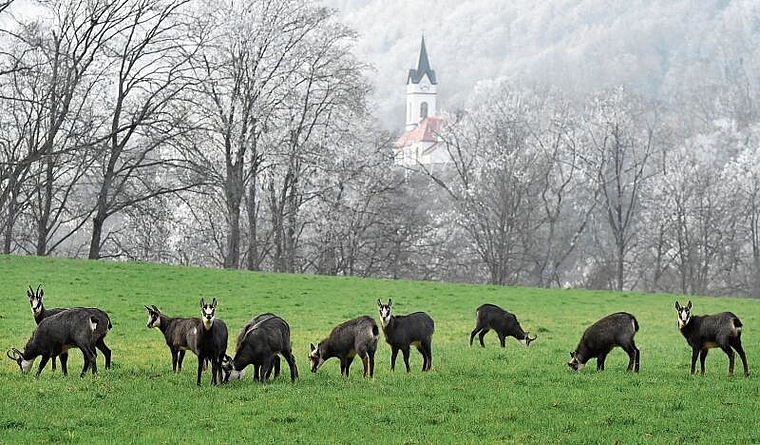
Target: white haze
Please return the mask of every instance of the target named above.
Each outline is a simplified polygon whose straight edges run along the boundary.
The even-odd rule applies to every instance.
[[[760,68],[760,3],[756,0],[670,0],[656,1],[634,0],[514,0],[440,0],[327,0],[325,5],[338,9],[341,20],[361,34],[355,48],[357,55],[376,69],[371,75],[375,88],[373,105],[381,127],[396,130],[402,127],[406,73],[416,65],[421,35],[424,31],[431,64],[438,76],[440,108],[451,111],[463,106],[479,82],[505,78],[524,86],[547,85],[572,93],[582,93],[619,85],[667,102],[685,91],[695,91],[735,75],[738,64],[744,73],[757,73]]]

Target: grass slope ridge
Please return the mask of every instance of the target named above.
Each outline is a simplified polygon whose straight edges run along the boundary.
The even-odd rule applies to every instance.
[[[760,414],[754,406],[760,391],[755,377],[726,377],[727,357],[716,349],[707,358],[707,376],[694,378],[689,375],[690,351],[676,327],[674,296],[504,287],[257,273],[133,263],[100,262],[0,255],[0,348],[23,347],[35,326],[24,291],[29,286],[44,285],[46,306],[94,305],[110,312],[114,326],[106,339],[113,352],[114,370],[100,368],[99,376],[75,377],[83,362],[79,351],[71,351],[68,378],[48,366],[39,378],[20,374],[15,363],[3,359],[0,373],[4,395],[0,400],[0,442],[101,442],[121,440],[158,443],[208,440],[223,443],[290,441],[296,443],[482,443],[486,442],[649,443],[760,443]],[[197,316],[200,297],[219,299],[217,314],[231,329],[230,354],[239,328],[254,315],[271,310],[291,324],[293,348],[302,378],[292,385],[286,375],[267,385],[254,384],[250,378],[222,387],[210,387],[208,371],[200,388],[194,384],[196,357],[188,354],[182,374],[171,373],[171,358],[160,332],[147,329],[144,304],[155,304],[170,316]],[[340,378],[338,360],[328,361],[317,374],[308,373],[308,344],[322,339],[335,324],[363,313],[378,319],[375,300],[391,297],[398,315],[424,309],[435,319],[433,372],[421,374],[422,357],[413,350],[410,373],[389,371],[390,349],[381,337],[374,380],[361,380],[361,363],[354,363],[350,379]],[[621,310],[632,312],[642,326],[635,339],[641,351],[641,374],[624,373],[627,357],[619,348],[609,355],[605,372],[595,372],[594,360],[580,373],[572,373],[565,364],[585,328],[601,316]],[[502,350],[494,333],[486,335],[486,349],[467,345],[477,306],[488,301],[516,313],[523,327],[540,338],[527,349],[511,338]],[[733,310],[744,322],[743,340],[752,372],[756,370],[760,327],[760,305],[755,300],[692,298],[695,314]]]

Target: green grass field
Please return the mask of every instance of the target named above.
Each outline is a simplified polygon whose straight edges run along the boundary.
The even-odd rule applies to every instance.
[[[234,443],[283,441],[305,443],[555,443],[760,443],[760,410],[756,409],[760,388],[755,376],[727,376],[727,357],[717,349],[708,354],[706,376],[689,376],[690,349],[676,328],[675,296],[485,286],[256,273],[129,263],[114,263],[30,257],[0,256],[0,347],[4,349],[0,369],[0,443],[69,442]],[[155,304],[170,316],[198,316],[200,297],[219,299],[217,314],[230,327],[230,356],[240,327],[254,315],[271,310],[289,322],[301,379],[293,385],[285,373],[272,383],[256,384],[251,378],[214,388],[206,371],[202,388],[195,385],[196,357],[188,353],[182,373],[171,373],[171,357],[160,331],[146,328],[147,316],[143,304]],[[390,349],[381,336],[374,380],[361,379],[361,361],[355,360],[349,380],[340,377],[338,359],[331,359],[315,374],[309,373],[308,344],[323,339],[335,324],[364,313],[378,319],[376,299],[392,297],[396,315],[424,309],[435,319],[433,372],[421,374],[421,355],[411,352],[412,373],[404,373],[400,355],[395,373],[389,371]],[[13,346],[21,350],[35,327],[25,290],[40,283],[44,286],[46,307],[96,305],[110,313],[114,326],[105,341],[113,351],[114,369],[105,370],[99,354],[99,374],[81,379],[82,353],[72,349],[68,378],[47,366],[39,378],[21,374],[16,364],[5,357],[4,351]],[[618,348],[609,355],[604,373],[595,371],[595,359],[580,373],[572,372],[565,364],[585,328],[603,315],[622,310],[635,314],[642,328],[635,339],[641,351],[641,373],[626,373],[627,355]],[[540,336],[528,349],[510,337],[504,350],[493,332],[486,336],[486,349],[467,346],[476,307],[488,301],[516,313],[524,329]],[[692,298],[695,314],[733,310],[744,322],[743,342],[753,372],[757,371],[760,336],[760,301],[736,299]]]

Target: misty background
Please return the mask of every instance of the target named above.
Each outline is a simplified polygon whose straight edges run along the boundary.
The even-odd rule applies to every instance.
[[[621,85],[650,98],[674,105],[686,94],[695,94],[702,89],[737,80],[731,78],[757,72],[757,53],[760,42],[760,3],[749,1],[645,1],[557,0],[538,2],[528,0],[508,1],[402,1],[329,0],[324,4],[339,9],[338,18],[359,33],[354,52],[358,58],[371,64],[375,70],[367,72],[374,86],[373,100],[379,122],[387,129],[397,130],[403,125],[406,72],[416,64],[421,34],[425,35],[430,60],[439,80],[439,100],[445,110],[462,109],[478,85],[496,80],[508,80],[528,87],[550,85],[568,94],[581,94]]]
[[[171,0],[0,0],[0,239],[3,253],[138,261],[283,272],[564,287],[760,297],[760,13],[755,1],[409,1]],[[406,73],[417,64],[422,33],[438,83],[438,106],[447,123],[436,137],[452,161],[444,165],[398,166],[394,143],[403,131]]]

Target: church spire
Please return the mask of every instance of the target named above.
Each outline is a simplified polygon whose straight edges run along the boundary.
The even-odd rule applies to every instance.
[[[435,71],[431,69],[426,48],[424,36],[423,34],[422,38],[419,58],[417,68],[415,69],[410,69],[409,72],[407,83],[418,84],[426,74],[432,86],[437,84],[435,73]]]

